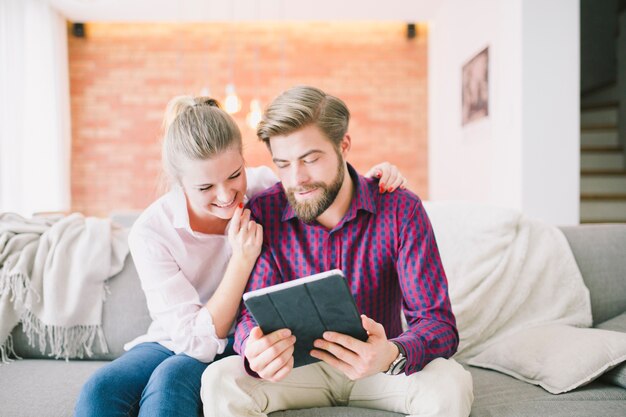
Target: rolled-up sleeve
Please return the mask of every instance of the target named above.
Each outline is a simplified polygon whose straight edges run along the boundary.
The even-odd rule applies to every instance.
[[[153,320],[171,339],[175,353],[184,353],[202,362],[209,362],[225,350],[227,340],[219,338],[216,333],[211,315],[201,302],[198,292],[185,276],[165,245],[159,241],[159,235],[152,236],[148,233],[140,233],[133,229],[129,236],[129,244],[131,253],[146,297],[148,309]]]

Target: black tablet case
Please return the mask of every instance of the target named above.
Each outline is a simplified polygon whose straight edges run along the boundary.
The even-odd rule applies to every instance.
[[[295,280],[297,285],[275,290],[268,286],[265,294],[255,295],[259,290],[247,293],[244,302],[246,306],[260,327],[264,334],[268,334],[279,329],[289,328],[296,337],[294,353],[294,368],[319,361],[310,355],[314,340],[321,339],[324,331],[332,331],[349,335],[363,341],[367,340],[368,336],[362,326],[361,319],[346,280],[339,269],[317,275],[329,274],[322,278],[311,281],[316,275]]]

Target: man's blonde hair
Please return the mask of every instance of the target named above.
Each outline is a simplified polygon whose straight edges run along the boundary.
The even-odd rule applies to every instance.
[[[350,114],[348,109],[344,102],[338,98],[327,94],[318,88],[307,86],[297,86],[285,91],[274,100],[266,110],[257,129],[257,135],[269,148],[269,141],[272,136],[286,135],[312,124],[318,127],[337,148],[348,130]]]
[[[190,160],[204,160],[213,156],[234,146],[241,151],[242,145],[241,133],[234,120],[221,107],[217,100],[207,97],[176,96],[168,104],[163,123],[164,134],[162,148],[162,161],[164,170],[170,182],[178,182],[186,162]]]

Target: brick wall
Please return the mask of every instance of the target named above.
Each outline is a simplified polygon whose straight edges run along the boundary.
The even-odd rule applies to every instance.
[[[213,96],[223,101],[225,85],[233,80],[245,107],[235,117],[243,133],[245,157],[249,165],[271,164],[269,154],[244,121],[250,100],[259,97],[263,106],[284,89],[299,83],[317,86],[343,99],[352,111],[351,133],[353,144],[349,159],[361,172],[376,162],[386,160],[397,164],[410,181],[410,187],[424,199],[427,195],[427,30],[418,25],[418,38],[411,40],[406,39],[406,25],[401,23],[210,23],[205,24],[87,24],[85,39],[70,37],[69,45],[72,127],[72,209],[91,215],[108,215],[111,211],[144,208],[159,195],[160,152],[159,135],[163,111],[168,100],[178,94],[198,94],[207,87]]]

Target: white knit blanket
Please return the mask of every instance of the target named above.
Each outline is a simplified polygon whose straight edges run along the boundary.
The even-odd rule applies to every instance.
[[[59,358],[91,356],[93,343],[97,338],[104,353],[108,352],[101,325],[102,304],[106,293],[105,280],[121,271],[128,249],[125,230],[112,226],[109,219],[86,218],[76,213],[56,220],[41,218],[26,219],[14,213],[5,213],[0,215],[0,355],[4,363],[14,354],[11,332],[20,321],[32,347],[37,343],[41,352]]]
[[[590,297],[566,238],[558,228],[527,217],[514,210],[464,202],[424,202],[425,207],[431,221],[449,283],[449,292],[460,335],[460,344],[456,356],[457,360],[466,361],[478,354],[491,344],[522,328],[542,324],[565,324],[580,327],[589,327],[592,322]]]

